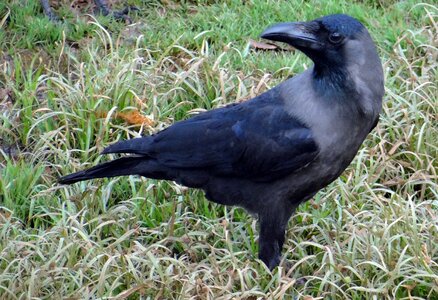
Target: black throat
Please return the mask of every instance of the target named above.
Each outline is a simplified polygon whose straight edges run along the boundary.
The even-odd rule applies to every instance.
[[[317,92],[321,94],[330,94],[335,93],[342,97],[342,95],[350,95],[355,92],[354,84],[352,81],[348,71],[345,66],[337,66],[318,63],[315,63],[312,74],[313,79],[314,87]]]

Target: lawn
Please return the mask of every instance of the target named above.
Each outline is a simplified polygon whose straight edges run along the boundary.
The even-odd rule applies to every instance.
[[[61,22],[52,24],[44,15],[38,0],[8,0],[0,2],[0,299],[401,299],[438,299],[438,7],[432,2],[383,0],[333,1],[265,0],[109,1],[119,10],[126,4],[138,6],[139,10],[131,13],[132,25],[93,14],[92,1],[79,1],[71,8],[66,1],[51,1]],[[202,192],[171,183],[132,176],[120,178],[94,180],[67,186],[56,184],[59,177],[111,158],[99,156],[104,147],[118,140],[154,133],[178,120],[187,118],[204,110],[251,98],[309,67],[312,63],[303,54],[286,47],[273,51],[257,49],[254,45],[263,29],[276,22],[309,20],[323,15],[340,12],[347,13],[359,19],[370,31],[376,42],[384,67],[386,92],[380,122],[368,137],[355,159],[341,177],[300,207],[289,223],[281,266],[271,273],[257,258],[257,221],[239,208],[225,207],[208,202]]]

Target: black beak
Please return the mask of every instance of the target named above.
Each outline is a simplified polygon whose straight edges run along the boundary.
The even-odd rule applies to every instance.
[[[319,25],[314,22],[294,22],[292,23],[279,23],[272,26],[265,30],[261,35],[262,38],[274,41],[284,42],[289,44],[297,48],[304,48],[317,49],[324,45],[317,39],[316,33],[319,29]]]

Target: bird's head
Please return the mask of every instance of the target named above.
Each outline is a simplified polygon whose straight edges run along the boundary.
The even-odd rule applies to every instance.
[[[319,18],[312,21],[306,22],[278,23],[266,29],[260,37],[270,40],[283,42],[287,43],[301,51],[309,57],[315,64],[315,68],[320,70],[343,68],[348,61],[358,58],[357,55],[364,53],[363,49],[367,49],[371,47],[375,53],[375,48],[366,28],[356,19],[347,15],[341,14],[336,14]]]

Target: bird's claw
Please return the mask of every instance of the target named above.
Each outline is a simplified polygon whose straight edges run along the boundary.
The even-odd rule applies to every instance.
[[[130,18],[128,14],[132,11],[139,11],[139,9],[137,7],[133,6],[128,6],[123,9],[124,10],[116,11],[111,11],[107,9],[101,9],[99,10],[102,15],[111,17],[118,21],[123,21],[129,24],[133,23],[132,22],[132,19]]]
[[[47,14],[46,12],[46,15],[51,22],[56,23],[60,22],[60,20],[57,15],[52,12],[48,12]]]

